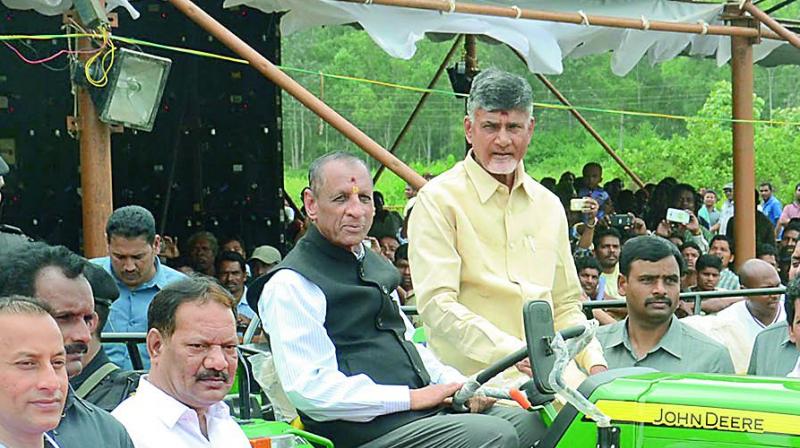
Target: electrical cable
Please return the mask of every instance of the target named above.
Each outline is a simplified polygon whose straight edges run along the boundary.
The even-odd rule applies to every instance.
[[[534,106],[543,109],[562,110],[566,111],[573,110],[617,115],[668,119],[689,122],[728,123],[743,123],[765,125],[800,126],[800,121],[763,120],[759,119],[748,120],[718,117],[702,117],[639,111],[613,109],[585,106],[566,106],[559,104],[534,102]],[[78,33],[59,35],[0,35],[0,41],[27,39],[37,39],[42,40],[59,38],[102,37],[105,44],[99,50],[108,45],[116,50],[112,41],[162,49],[176,52],[249,65],[247,61],[243,59],[192,49],[156,43],[134,38],[119,36],[111,36],[104,30],[101,34]],[[433,93],[466,99],[468,95],[440,89],[430,89],[352,76],[333,74],[293,67],[279,66],[282,70],[348,81],[366,83],[386,87],[422,93]],[[113,63],[114,51],[98,52],[89,59],[93,61],[103,54],[101,65],[103,69],[103,76],[99,81],[107,84],[107,74]],[[106,67],[106,56],[112,59]],[[89,63],[87,60],[87,78]]]
[[[15,53],[19,58],[28,64],[33,65],[44,64],[57,58],[63,55],[70,55],[82,53],[95,53],[96,50],[85,51],[65,50],[61,50],[51,55],[44,58],[38,59],[29,59],[21,53],[18,49],[8,42],[3,42],[5,46]]]

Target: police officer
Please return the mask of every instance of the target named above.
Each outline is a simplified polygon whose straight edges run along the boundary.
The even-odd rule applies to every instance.
[[[18,246],[25,243],[32,241],[29,237],[24,234],[20,228],[4,224],[0,224],[0,253]],[[10,168],[0,155],[0,190],[5,185],[4,176],[9,173]],[[2,201],[2,195],[0,192],[0,201]]]

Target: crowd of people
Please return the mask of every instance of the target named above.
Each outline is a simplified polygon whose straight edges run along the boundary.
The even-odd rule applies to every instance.
[[[532,89],[522,77],[489,68],[474,78],[463,129],[471,148],[466,158],[419,189],[406,188],[408,202],[402,214],[387,208],[363,161],[348,153],[332,152],[312,162],[290,252],[283,254],[269,245],[248,250],[240,238],[220,238],[205,230],[190,236],[181,252],[176,239],[156,234],[153,213],[136,205],[114,210],[106,224],[108,256],[87,260],[65,248],[16,239],[0,248],[0,446],[10,448],[137,447],[245,447],[250,445],[224,402],[238,365],[237,346],[244,330],[257,315],[269,342],[278,382],[306,429],[333,440],[337,447],[532,447],[547,431],[542,419],[524,409],[504,406],[487,397],[473,396],[465,404],[464,413],[454,412],[449,402],[457,391],[476,387],[472,375],[526,345],[521,308],[532,299],[550,303],[556,330],[586,323],[583,303],[621,299],[626,307],[593,309],[600,326],[596,337],[575,359],[574,379],[634,365],[665,371],[800,376],[798,352],[800,281],[800,184],[794,202],[783,208],[767,182],[760,185],[761,204],[757,216],[757,258],[735,265],[733,185],[724,185],[721,208],[713,187],[697,189],[669,178],[634,192],[617,179],[603,184],[600,164],[587,163],[579,178],[570,173],[536,182],[526,173],[522,162],[534,133]],[[700,314],[679,293],[766,288],[766,294],[703,299]],[[131,359],[125,346],[101,344],[101,333],[147,333],[138,358]],[[535,374],[529,359],[502,373],[500,383],[518,385]],[[419,316],[405,316],[399,305],[416,305]],[[418,327],[424,328],[426,344],[418,343]],[[771,292],[786,284],[785,294]]]

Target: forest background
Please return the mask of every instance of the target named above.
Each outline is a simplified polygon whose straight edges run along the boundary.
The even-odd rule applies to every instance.
[[[657,182],[668,175],[693,185],[718,190],[732,178],[730,65],[717,66],[715,60],[683,57],[651,67],[646,57],[624,78],[611,73],[610,54],[565,60],[563,74],[548,78],[576,107],[590,108],[581,112],[644,182]],[[383,146],[390,147],[422,94],[414,88],[425,88],[454,41],[435,42],[426,38],[419,42],[416,55],[409,61],[389,57],[364,32],[345,26],[314,28],[283,37],[282,65],[292,70],[291,75]],[[800,66],[765,67],[755,66],[755,118],[791,124],[755,124],[756,181],[773,183],[778,198],[785,204],[792,201],[795,186],[800,180],[800,90]],[[584,163],[594,160],[604,166],[604,181],[620,177],[628,189],[637,187],[568,112],[550,107],[536,107],[536,130],[525,160],[526,169],[533,178],[558,177],[566,170],[579,174]],[[454,95],[445,73],[395,154],[419,172],[439,174],[464,157],[465,143],[463,135],[464,99]],[[286,193],[296,200],[306,183],[306,169],[311,160],[328,151],[344,150],[364,155],[358,148],[284,92],[283,103],[284,156]],[[507,47],[478,41],[479,68],[496,67],[525,76],[534,88],[535,102],[553,106],[560,104]],[[403,181],[387,170],[375,187],[384,193],[388,205],[398,207],[405,203]],[[785,8],[775,16],[800,19],[800,5]],[[688,118],[641,117],[614,111],[650,112]],[[362,81],[366,79],[407,86],[410,90]],[[449,65],[464,57],[460,49]],[[370,159],[369,164],[374,173],[379,165]],[[357,79],[339,79],[326,75],[338,75]]]

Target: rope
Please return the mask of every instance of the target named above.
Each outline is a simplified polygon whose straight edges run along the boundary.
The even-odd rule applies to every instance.
[[[371,5],[373,2],[373,0],[364,0],[364,5]]]
[[[448,0],[449,4],[449,9],[448,13],[451,14],[455,12],[456,8],[456,0]]]
[[[641,17],[642,26],[643,30],[647,31],[648,30],[650,29],[650,22],[643,14]]]
[[[577,13],[580,15],[581,19],[581,24],[585,26],[589,26],[591,25],[588,17],[584,11],[583,10],[579,10]]]
[[[702,28],[701,35],[707,35],[707,34],[709,30],[709,24],[703,20],[698,20],[698,23],[701,24]]]
[[[522,15],[522,11],[520,7],[516,5],[512,5],[514,6],[511,6],[511,9],[515,11],[515,19],[520,19]]]

